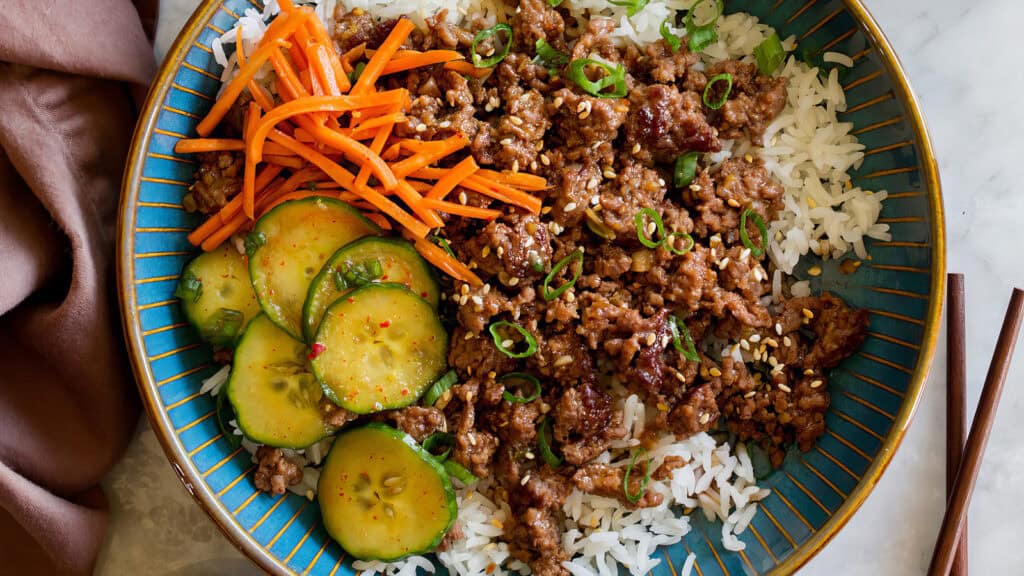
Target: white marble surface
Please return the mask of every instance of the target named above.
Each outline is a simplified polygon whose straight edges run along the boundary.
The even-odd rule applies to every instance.
[[[920,98],[933,135],[945,189],[950,270],[968,274],[970,405],[976,401],[1012,285],[1024,286],[1024,258],[1011,233],[1024,225],[1024,188],[1015,181],[1024,149],[1024,108],[1015,94],[1024,88],[1024,75],[1019,64],[1020,22],[1024,21],[1024,3],[1019,0],[865,0],[897,49]],[[803,568],[802,574],[841,574],[851,576],[923,574],[926,569],[944,506],[944,340],[916,417],[898,453],[866,503],[828,547]],[[155,575],[248,574],[257,572],[219,534],[176,480],[147,425],[143,424],[127,457],[106,482],[115,513],[108,541],[98,569],[99,574],[145,573]],[[1017,540],[1024,531],[1024,446],[1012,425],[1024,402],[1024,360],[1018,359],[1012,370],[970,513],[971,573],[981,575],[1024,573],[1024,548]],[[157,50],[162,55],[197,0],[164,0]]]

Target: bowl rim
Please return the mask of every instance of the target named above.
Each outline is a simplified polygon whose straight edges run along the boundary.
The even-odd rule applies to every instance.
[[[168,413],[160,408],[156,383],[149,370],[141,328],[138,319],[134,286],[133,235],[141,177],[147,149],[164,99],[191,46],[214,13],[222,8],[224,0],[202,0],[169,49],[153,81],[135,128],[123,177],[118,215],[116,273],[123,331],[136,381],[149,421],[170,465],[184,486],[229,542],[267,573],[291,575],[296,573],[266,551],[219,502],[216,496],[201,478],[175,434]],[[793,574],[824,548],[848,522],[870,494],[891,462],[911,423],[924,391],[936,349],[945,294],[946,249],[945,220],[939,173],[930,134],[923,116],[920,103],[909,83],[904,67],[877,22],[860,0],[842,0],[879,54],[914,133],[928,200],[934,211],[930,222],[932,270],[928,307],[925,317],[925,329],[918,358],[900,409],[877,455],[852,492],[830,518],[787,558],[767,573],[771,575]]]

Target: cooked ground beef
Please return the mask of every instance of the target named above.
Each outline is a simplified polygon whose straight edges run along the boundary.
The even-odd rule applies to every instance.
[[[281,449],[261,445],[256,452],[256,458],[258,462],[258,466],[254,476],[254,483],[259,490],[276,495],[284,494],[289,486],[293,486],[301,482],[303,475],[301,467],[285,457]]]
[[[199,166],[195,175],[195,180],[183,202],[187,210],[210,214],[217,212],[233,197],[241,190],[244,162],[244,158],[240,153],[230,152],[213,152],[199,154]]]

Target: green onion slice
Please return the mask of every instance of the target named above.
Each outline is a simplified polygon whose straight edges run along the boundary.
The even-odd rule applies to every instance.
[[[767,76],[773,74],[785,58],[785,52],[781,41],[777,33],[767,38],[759,45],[755,48],[754,53],[759,70],[762,74]]]
[[[622,64],[612,65],[596,60],[588,58],[573,60],[570,64],[570,79],[590,95],[603,98],[621,98],[626,96],[628,90],[625,77],[625,69]],[[604,71],[605,76],[596,81],[592,81],[586,74],[587,66],[596,66]],[[614,88],[609,92],[604,91],[610,87]]]
[[[647,459],[645,475],[640,485],[640,488],[636,494],[631,493],[629,487],[629,480],[636,463],[637,458],[642,455],[646,455],[646,449],[641,448],[632,455],[630,463],[625,472],[623,483],[623,488],[626,498],[632,503],[636,504],[641,500],[646,491],[652,473],[651,466],[651,459]]]
[[[451,247],[449,242],[445,238],[436,235],[431,237],[431,240],[436,244],[440,246],[450,256],[454,258],[456,257]]]
[[[458,380],[458,376],[456,370],[449,370],[449,371],[431,385],[431,386],[424,395],[422,399],[422,404],[429,407],[434,405]]]
[[[500,321],[492,324],[488,329],[498,350],[510,358],[520,359],[529,357],[536,353],[538,347],[536,339],[531,333],[521,326],[507,321]],[[525,350],[521,352],[516,352],[511,348],[514,344],[511,340],[504,337],[499,330],[504,327],[511,328],[518,332],[522,337],[527,346]]]
[[[740,231],[741,240],[745,247],[751,251],[751,254],[758,258],[762,257],[765,253],[764,247],[767,246],[768,237],[766,224],[762,217],[753,209],[748,208],[741,214]],[[751,240],[748,233],[747,222],[751,217],[760,234],[761,238],[761,246],[755,245]]]
[[[660,26],[660,35],[670,47],[673,53],[678,51],[681,46],[681,39],[670,30],[670,22],[673,18],[673,16],[667,16],[662,22]]]
[[[695,246],[695,240],[690,234],[682,232],[674,232],[669,234],[665,242],[666,248],[672,253],[676,255],[684,255],[690,252]],[[678,239],[682,239],[683,247],[679,246],[676,241]]]
[[[203,325],[200,330],[202,338],[215,345],[228,346],[232,344],[237,336],[241,332],[245,319],[244,314],[234,309],[220,308]]]
[[[541,396],[542,390],[540,381],[531,374],[520,372],[515,372],[503,375],[498,380],[499,382],[514,381],[524,381],[532,385],[533,391],[529,396],[523,397],[514,394],[507,389],[503,391],[502,398],[511,403],[525,404],[533,401],[537,399]]]
[[[233,406],[226,400],[227,394],[223,388],[217,396],[216,405],[216,415],[218,427],[223,437],[226,438],[232,448],[238,448],[241,444],[242,436],[234,433],[234,431],[230,424],[231,420],[236,418]]]
[[[562,464],[563,460],[561,456],[555,454],[549,442],[551,434],[550,426],[550,420],[545,416],[541,421],[537,432],[539,449],[542,457],[549,466],[556,468]]]
[[[534,59],[534,63],[542,64],[548,68],[549,72],[553,75],[559,70],[568,64],[570,56],[567,54],[559,51],[549,44],[544,38],[536,40],[535,49],[537,55]]]
[[[421,444],[422,448],[433,455],[439,462],[444,462],[448,457],[455,442],[454,434],[442,432],[435,432],[424,439]],[[447,449],[440,454],[435,454],[434,450],[439,447],[446,447]]]
[[[193,271],[189,270],[183,274],[179,283],[174,292],[174,296],[184,301],[190,301],[194,303],[198,302],[202,294],[203,286],[201,279],[197,277]]]
[[[474,36],[471,48],[472,62],[476,68],[486,68],[493,67],[504,59],[508,54],[512,45],[512,29],[508,24],[500,23],[492,27],[479,32]],[[507,37],[500,52],[496,51],[493,55],[487,58],[483,58],[477,51],[477,47],[478,43],[490,37],[498,34],[500,32],[505,32]]]
[[[691,52],[699,53],[718,40],[716,28],[716,23],[724,11],[724,0],[702,0],[693,6],[688,12],[685,19],[685,23],[688,39],[688,46]],[[700,8],[703,15],[698,18],[697,13]]]
[[[703,94],[703,102],[709,109],[716,110],[722,108],[728,99],[733,87],[733,74],[725,73],[713,77],[709,79]],[[720,82],[726,82],[726,87],[719,99],[712,101],[711,99],[713,87]]]
[[[339,291],[364,286],[380,279],[383,275],[383,266],[379,259],[375,259],[362,262],[358,264],[352,265],[343,264],[336,269],[334,273],[334,282],[336,287]]]
[[[266,237],[264,233],[260,231],[253,231],[246,235],[244,242],[245,251],[248,257],[252,257],[258,249],[266,244]]]
[[[670,316],[669,324],[672,334],[672,339],[675,349],[685,358],[689,361],[700,363],[701,361],[700,357],[696,350],[694,341],[685,323],[674,316]]]
[[[632,17],[642,10],[648,4],[648,0],[608,0],[610,4],[618,6],[627,7],[627,16]]]
[[[449,458],[442,462],[442,464],[448,474],[457,479],[465,485],[470,485],[476,483],[480,479],[453,459]]]
[[[366,62],[361,61],[354,65],[353,70],[350,75],[350,81],[353,83],[357,82],[359,78],[363,72],[366,66]]]
[[[635,216],[635,222],[638,238],[642,245],[648,248],[654,249],[660,246],[665,240],[665,229],[663,221],[660,215],[654,210],[650,208],[642,208]],[[656,229],[654,234],[648,235],[648,220],[654,223]]]
[[[674,183],[677,188],[683,188],[689,186],[695,178],[698,166],[698,161],[699,153],[692,151],[681,155],[676,158],[674,170]]]
[[[548,2],[549,6],[554,7],[558,7],[565,0],[548,0]]]
[[[577,250],[564,258],[555,265],[542,283],[542,296],[547,301],[551,301],[558,298],[565,292],[575,285],[582,273],[584,255],[582,251]],[[554,289],[550,287],[551,282],[567,267],[575,263],[579,264],[572,269],[573,275],[571,280]]]

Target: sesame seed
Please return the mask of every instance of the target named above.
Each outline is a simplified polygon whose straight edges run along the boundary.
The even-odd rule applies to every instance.
[[[564,212],[572,212],[576,210],[578,205],[574,202],[570,202],[564,206]]]
[[[530,480],[530,476],[529,474],[525,476],[524,476],[520,482],[521,486],[525,486],[525,484]]]
[[[565,292],[565,298],[568,302],[573,303],[576,299],[574,292],[570,291],[566,291],[568,292]]]
[[[760,266],[754,268],[753,273],[754,277],[757,282],[760,282],[764,280],[764,275],[762,271],[761,270]]]
[[[722,373],[720,369],[716,367],[712,367],[708,371],[711,376],[716,378],[722,376]]]
[[[820,276],[822,274],[822,270],[820,266],[815,265],[809,268],[807,272],[809,276],[814,277]]]
[[[773,355],[768,357],[768,364],[772,366],[773,368],[778,365],[778,361]]]
[[[561,107],[562,106],[564,102],[564,98],[560,96],[555,98],[553,102],[553,106],[557,109]]]
[[[467,284],[463,284],[460,289],[461,293],[464,294],[468,294],[469,290],[469,286]]]
[[[792,344],[792,340],[787,336],[786,335],[783,339],[783,345],[786,347],[790,347]]]
[[[632,148],[632,149],[631,153],[635,155],[641,151],[641,146],[639,143],[635,143]]]
[[[755,350],[752,355],[753,360],[756,361],[760,361],[762,358],[762,354],[759,350]]]
[[[722,259],[719,263],[719,267],[721,270],[725,270],[728,266],[730,262],[731,261],[729,257],[727,257]]]
[[[749,342],[745,339],[740,341],[740,347],[744,349],[749,351],[751,347],[750,346]]]
[[[600,196],[596,195],[592,197],[591,197],[590,201],[591,205],[596,206],[601,202]]]
[[[464,337],[464,340],[470,340],[476,336],[472,333],[467,332]]]
[[[612,169],[612,168],[609,167],[605,168],[603,172],[603,176],[608,179],[615,179],[617,176],[616,172]]]
[[[477,446],[477,441],[474,433],[471,433],[467,434],[469,441],[469,443],[473,446]]]
[[[663,188],[666,186],[666,182],[665,181],[663,178],[659,178],[658,182],[659,186]]]
[[[523,125],[524,122],[520,117],[516,116],[510,116],[509,118],[510,122],[514,125],[519,126]]]
[[[491,250],[491,246],[489,245],[485,245],[483,249],[481,251],[481,257],[485,258],[490,254]]]
[[[450,127],[451,125],[451,121],[447,120],[440,122],[439,127],[442,129],[446,129]]]
[[[520,164],[518,159],[513,160],[512,171],[514,173],[518,173],[520,170]]]
[[[734,208],[739,208],[741,205],[737,200],[730,198],[727,202],[728,205]]]
[[[676,370],[673,370],[673,372],[676,377],[681,383],[686,384],[685,376],[680,372]]]
[[[577,115],[580,120],[584,120],[590,116],[591,112],[588,108],[587,110],[586,109],[581,113]]]
[[[496,249],[496,253],[498,257],[502,257],[504,255],[505,251],[504,247],[499,245]]]
[[[811,382],[810,386],[812,389],[816,389],[822,386],[824,381],[820,380],[815,380]]]
[[[744,158],[747,163],[753,163],[754,157],[749,153],[745,155]]]
[[[509,286],[513,287],[519,284],[520,280],[516,277],[513,277],[509,279],[508,284]]]
[[[753,334],[748,338],[750,342],[756,343],[760,342],[761,338],[761,334]]]
[[[781,336],[783,335],[783,329],[781,323],[776,323],[775,326],[775,330],[778,335]]]
[[[788,386],[781,383],[777,385],[778,389],[786,393],[791,393],[792,389]]]
[[[461,297],[460,301],[460,305],[465,305],[468,301],[468,296],[465,295]]]
[[[803,308],[802,311],[803,316],[808,319],[812,319],[814,318],[814,314],[811,310],[807,308]]]
[[[459,194],[458,198],[460,203],[464,205],[468,203],[468,197],[465,191],[461,191]]]
[[[512,144],[514,139],[510,138],[505,138],[501,140],[500,140],[499,144],[503,146],[508,146]]]
[[[584,111],[587,107],[587,101],[583,100],[584,101],[580,101],[576,108],[576,112],[579,113]]]
[[[549,214],[552,210],[552,206],[544,206],[541,211],[542,214],[545,215]]]
[[[756,391],[752,391],[754,390],[747,392],[744,396],[744,398],[748,399],[751,398],[756,395]]]
[[[560,367],[568,365],[573,363],[573,358],[569,355],[563,355],[555,360],[554,365],[556,367]]]
[[[422,124],[417,125],[416,130],[416,132],[421,133],[426,132],[427,128],[427,126],[426,125],[421,123]]]
[[[649,333],[646,338],[646,344],[649,346],[653,346],[654,344],[657,340],[657,336],[653,333]]]
[[[745,248],[741,253],[740,256],[740,260],[745,261],[748,259],[751,254],[751,250],[749,248]]]
[[[657,224],[654,222],[649,222],[646,228],[647,236],[652,238],[657,230]]]
[[[773,338],[765,338],[764,343],[768,346],[772,348],[778,348],[778,342]]]
[[[527,459],[532,460],[536,457],[535,456],[532,452],[527,451],[524,455]]]
[[[549,166],[551,162],[549,157],[545,154],[541,154],[540,157],[541,163],[545,166]]]
[[[706,425],[710,420],[710,414],[706,413],[703,413],[700,417],[699,421],[701,425]]]
[[[690,190],[695,192],[699,192],[702,190],[702,186],[698,184],[691,184],[689,188],[690,188]]]
[[[514,345],[514,342],[510,339],[504,339],[501,344],[503,348],[509,349],[510,348]]]
[[[671,341],[671,337],[667,335],[666,335],[662,337],[661,346],[663,347],[667,347],[668,343]]]

